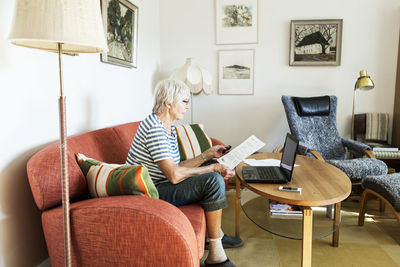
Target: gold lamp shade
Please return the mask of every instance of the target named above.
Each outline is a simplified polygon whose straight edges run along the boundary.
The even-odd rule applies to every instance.
[[[365,70],[361,70],[360,73],[360,77],[357,79],[354,90],[361,90],[365,91],[370,90],[374,88],[374,84],[372,80]]]

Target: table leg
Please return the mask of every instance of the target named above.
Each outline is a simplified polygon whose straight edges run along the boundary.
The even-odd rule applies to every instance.
[[[312,233],[313,213],[311,207],[302,207],[303,215],[303,223],[302,244],[302,267],[307,267],[311,266],[312,254]]]
[[[235,215],[235,235],[236,237],[240,237],[240,206],[241,194],[240,181],[238,176],[236,176],[236,193],[235,206],[236,210]]]
[[[332,239],[332,246],[337,247],[338,247],[339,239],[339,227],[341,219],[341,202],[339,202],[335,204],[334,218],[333,229],[334,231]],[[336,231],[334,230],[337,229]]]

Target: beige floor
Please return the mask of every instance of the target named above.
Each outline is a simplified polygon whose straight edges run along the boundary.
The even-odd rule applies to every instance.
[[[340,228],[340,241],[338,249],[331,246],[331,236],[318,240],[313,240],[312,261],[313,266],[377,266],[381,267],[400,266],[400,226],[388,210],[384,214],[378,213],[378,201],[371,201],[367,208],[367,217],[364,226],[358,226],[358,202],[346,201],[342,203],[342,224]],[[239,267],[266,266],[300,266],[301,254],[301,241],[285,239],[273,235],[261,229],[248,219],[245,214],[241,211],[241,236],[244,241],[244,247],[226,250],[228,257]],[[235,190],[227,190],[229,206],[223,213],[223,231],[230,235],[234,235],[235,223],[235,207],[234,202]],[[202,263],[206,257],[208,252],[206,251]]]

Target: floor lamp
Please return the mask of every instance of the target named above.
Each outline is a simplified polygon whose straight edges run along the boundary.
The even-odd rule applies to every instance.
[[[95,53],[107,52],[107,48],[100,10],[100,1],[96,0],[58,0],[54,1],[44,0],[17,0],[15,8],[14,20],[9,37],[9,41],[13,44],[21,46],[45,50],[58,53],[59,77],[60,86],[59,107],[60,153],[61,178],[63,215],[64,247],[65,266],[71,266],[71,248],[70,225],[69,202],[69,191],[66,130],[66,98],[64,95],[62,73],[62,54]]]
[[[365,70],[361,70],[360,73],[360,75],[355,84],[353,94],[353,103],[352,112],[351,131],[351,138],[353,139],[355,138],[354,133],[354,116],[356,93],[357,90],[366,91],[370,90],[374,88],[374,84],[372,80]]]
[[[190,89],[191,93],[191,99],[190,101],[192,106],[191,109],[191,124],[193,124],[193,94],[195,95],[200,94],[203,89],[205,94],[210,94],[212,90],[211,87],[212,81],[212,77],[210,73],[202,67],[192,58],[187,58],[185,63],[182,67],[175,70],[173,72],[171,75],[171,78],[180,80],[184,82]]]

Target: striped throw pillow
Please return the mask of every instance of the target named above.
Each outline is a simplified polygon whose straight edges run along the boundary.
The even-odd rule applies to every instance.
[[[78,153],[76,156],[78,163],[87,180],[90,195],[95,198],[119,195],[142,195],[156,198],[160,198],[158,192],[148,172],[147,168],[143,166],[123,164],[109,164],[101,162]]]
[[[212,142],[210,138],[206,134],[203,129],[203,124],[193,124],[189,125],[176,125],[175,127],[177,134],[178,143],[181,162],[188,159],[191,159],[199,155],[206,150],[212,147]]]

